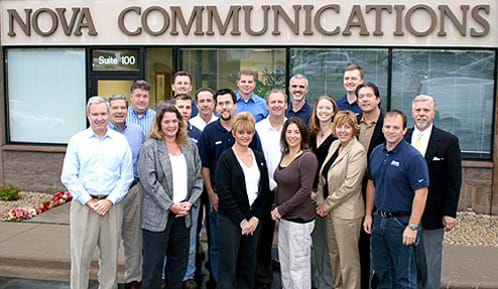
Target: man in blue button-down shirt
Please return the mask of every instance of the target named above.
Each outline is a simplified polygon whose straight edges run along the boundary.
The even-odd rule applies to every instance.
[[[126,196],[129,187],[133,180],[132,154],[126,139],[123,135],[108,128],[109,112],[109,107],[104,98],[96,96],[89,99],[87,106],[87,117],[90,124],[89,128],[78,133],[70,139],[65,156],[61,180],[73,197],[70,211],[71,285],[72,289],[88,289],[90,263],[97,246],[100,253],[100,271],[99,276],[100,288],[107,289],[117,288],[117,273],[118,253],[123,215],[122,206],[118,203]]]
[[[252,114],[257,122],[263,119],[268,115],[268,111],[265,100],[254,93],[256,86],[256,78],[257,80],[256,72],[249,70],[241,70],[238,75],[237,86],[239,90],[236,94],[236,107],[235,114],[239,114],[241,112],[248,112]]]
[[[137,164],[139,154],[141,147],[145,140],[145,135],[143,130],[137,125],[126,122],[127,112],[127,100],[125,96],[121,94],[114,94],[108,100],[110,108],[110,117],[109,128],[121,133],[126,137],[132,153],[134,181],[130,187],[122,205],[123,207],[123,217],[122,232],[121,236],[123,240],[125,259],[125,276],[126,288],[133,289],[139,289],[142,275],[142,242],[141,219],[141,210],[142,204],[141,199],[141,193],[137,182],[138,178]]]

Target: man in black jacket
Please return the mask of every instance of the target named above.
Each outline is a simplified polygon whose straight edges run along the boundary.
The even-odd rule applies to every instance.
[[[425,209],[422,219],[422,230],[420,242],[417,252],[417,261],[418,289],[440,289],[442,249],[442,244],[444,236],[444,232],[453,229],[456,223],[456,214],[462,180],[461,153],[457,136],[437,128],[433,125],[436,103],[432,97],[424,95],[418,95],[412,102],[412,116],[416,125],[406,133],[405,139],[413,145],[425,157],[429,170],[429,191]]]
[[[359,140],[363,145],[367,152],[367,159],[369,158],[373,148],[385,142],[384,135],[382,131],[384,117],[380,107],[381,101],[379,91],[376,85],[370,82],[358,85],[356,90],[357,102],[361,110],[361,113],[358,117],[358,122],[360,126]],[[362,229],[360,233],[359,246],[361,273],[361,288],[363,289],[376,288],[378,281],[376,277],[372,277],[372,283],[370,286],[370,275],[371,271],[370,266],[370,234],[365,233]],[[366,173],[362,183],[362,193],[365,201],[367,178]]]

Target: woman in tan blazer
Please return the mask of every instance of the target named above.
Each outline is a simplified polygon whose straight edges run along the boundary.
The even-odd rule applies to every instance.
[[[335,132],[338,139],[332,143],[327,156],[320,171],[320,179],[317,198],[317,214],[327,218],[328,241],[329,253],[331,260],[334,289],[360,289],[360,266],[358,246],[357,246],[361,228],[361,224],[365,211],[361,188],[362,181],[367,165],[366,153],[362,144],[358,141],[356,136],[359,130],[355,114],[349,111],[342,111],[337,113],[334,119]]]

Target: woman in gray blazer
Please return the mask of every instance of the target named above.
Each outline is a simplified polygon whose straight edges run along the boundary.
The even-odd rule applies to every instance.
[[[203,181],[201,174],[201,162],[196,145],[187,137],[186,124],[178,110],[171,104],[158,107],[149,139],[143,144],[140,154],[138,168],[140,183],[143,193],[142,222],[143,246],[142,285],[144,289],[155,289],[161,287],[161,273],[165,254],[168,260],[166,269],[167,273],[167,289],[182,289],[182,279],[186,271],[188,259],[190,216],[191,209],[201,195]]]

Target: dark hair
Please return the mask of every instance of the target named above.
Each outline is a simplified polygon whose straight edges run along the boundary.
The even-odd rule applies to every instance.
[[[289,147],[286,141],[285,137],[286,131],[289,125],[294,124],[297,126],[299,131],[300,131],[301,137],[301,149],[304,149],[303,150],[308,148],[308,131],[305,123],[302,119],[295,117],[290,117],[292,118],[287,119],[284,124],[282,129],[281,136],[281,141],[282,153],[284,154],[289,153]]]
[[[380,95],[379,90],[377,86],[371,82],[366,82],[368,83],[363,83],[358,85],[355,91],[355,95],[358,97],[359,90],[362,88],[368,87],[373,89],[374,93],[374,95],[378,98],[380,98]]]
[[[349,71],[359,70],[361,79],[364,79],[364,72],[362,67],[356,64],[350,64],[348,65],[347,65],[344,71],[344,72]]]
[[[176,136],[176,143],[181,147],[187,140],[186,122],[184,122],[181,114],[175,106],[171,104],[165,104],[165,103],[158,106],[152,127],[150,137],[156,139],[163,139],[164,135],[161,129],[161,125],[162,119],[165,113],[169,112],[171,113],[175,113],[177,119],[179,127]]]
[[[233,103],[235,104],[237,100],[237,99],[236,95],[234,91],[228,88],[223,88],[218,90],[217,90],[214,96],[215,103],[217,103],[217,100],[218,96],[222,95],[229,94],[232,96]]]
[[[198,94],[202,93],[203,92],[208,92],[212,94],[213,95],[213,99],[214,99],[215,91],[213,89],[209,88],[199,88],[197,91],[196,89],[195,96],[196,101],[198,98]]]
[[[191,84],[192,82],[192,78],[191,74],[186,71],[178,71],[173,75],[172,79],[172,83],[170,84],[174,84],[177,77],[180,76],[187,76],[189,79]]]
[[[401,116],[403,124],[403,128],[404,130],[407,126],[407,118],[405,114],[400,110],[396,109],[394,109],[384,114],[384,120],[388,118],[392,118],[398,115]]]
[[[150,85],[144,80],[137,80],[131,85],[130,90],[131,94],[136,89],[142,89],[146,91],[150,91]]]

